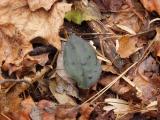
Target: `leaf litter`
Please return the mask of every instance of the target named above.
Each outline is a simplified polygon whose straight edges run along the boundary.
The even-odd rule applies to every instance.
[[[0,88],[0,119],[5,120],[60,120],[105,120],[124,119],[128,120],[137,119],[156,119],[160,118],[159,96],[160,76],[159,65],[160,49],[159,36],[160,32],[159,27],[159,23],[160,5],[158,1],[132,0],[90,0],[92,1],[84,0],[80,1],[68,0],[58,1],[60,0],[2,0],[0,3],[0,58],[1,75]]]

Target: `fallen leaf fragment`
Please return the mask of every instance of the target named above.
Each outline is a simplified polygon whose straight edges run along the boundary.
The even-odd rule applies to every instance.
[[[141,96],[137,96],[145,103],[152,102],[152,100],[154,100],[156,96],[155,95],[157,91],[156,90],[155,84],[154,86],[152,83],[152,82],[147,81],[140,76],[136,76],[133,80],[134,84],[142,91],[142,95]]]
[[[69,96],[65,93],[66,92],[60,93],[56,92],[56,86],[57,86],[55,81],[50,81],[49,86],[49,88],[53,95],[59,103],[59,104],[63,104],[74,105],[72,106],[77,105],[75,101]]]
[[[123,36],[119,41],[119,47],[117,51],[117,52],[120,56],[122,58],[129,58],[129,56],[139,50],[139,49],[141,49],[136,47],[137,39],[135,38],[130,38],[126,36]]]
[[[116,24],[117,27],[131,34],[132,35],[136,35],[136,32],[130,28],[126,26],[120,24]]]
[[[108,98],[104,100],[106,101],[105,102],[109,104],[110,105],[112,106],[105,106],[103,109],[109,112],[109,111],[114,110],[115,114],[126,114],[128,110],[129,111],[133,110],[133,109],[129,104],[128,102],[121,99],[112,98]]]
[[[48,11],[51,7],[57,0],[27,0],[27,1],[29,5],[29,9],[30,7],[31,11],[34,11],[38,9],[43,8]]]
[[[23,111],[27,113],[29,113],[33,110],[31,109],[36,106],[36,105],[32,98],[30,97],[27,98],[21,102],[21,105],[22,109],[21,107],[22,111]]]
[[[35,107],[35,112],[33,109],[32,114],[36,114],[34,115],[35,119],[36,120],[56,120],[55,116],[56,112],[55,114],[56,104],[50,101],[46,100],[41,100],[40,102],[39,100],[37,107]],[[37,119],[38,118],[40,119]]]
[[[56,120],[78,120],[76,118],[78,111],[79,110],[75,107],[68,105],[60,105],[62,106],[58,106],[56,109],[55,114]]]
[[[62,78],[57,75],[56,76],[56,85],[57,83],[56,88],[56,92],[61,93],[61,94],[65,92],[66,94],[71,96],[74,97],[79,98],[78,90],[75,86],[75,84],[68,83],[63,80]]]
[[[84,104],[82,107],[81,105],[80,111],[81,115],[79,119],[80,120],[89,120],[89,119],[91,113],[94,109],[95,108],[91,107],[89,103]]]
[[[28,41],[28,42],[37,37],[41,37],[46,40],[45,41],[45,42],[54,46],[58,49],[62,48],[61,47],[60,41],[58,33],[60,28],[63,23],[63,18],[64,20],[65,13],[71,9],[71,4],[66,3],[62,2],[59,2],[54,5],[50,8],[50,11],[46,11],[42,9],[34,11],[34,12],[30,10],[27,6],[28,6],[28,3],[24,0],[19,1],[15,0],[10,0],[12,1],[9,1],[4,4],[0,4],[0,24],[13,24],[25,37],[26,41]]]
[[[149,82],[151,82],[151,80],[150,79],[155,76],[158,75],[159,71],[159,65],[157,64],[155,59],[151,56],[150,56],[140,64],[138,68],[138,72],[141,77],[145,80]]]

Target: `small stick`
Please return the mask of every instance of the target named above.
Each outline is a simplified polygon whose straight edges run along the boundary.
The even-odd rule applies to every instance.
[[[8,79],[6,80],[0,80],[0,84],[3,84],[7,82],[17,82],[15,83],[19,82],[17,83],[21,82],[24,82],[30,84],[31,84],[29,81],[25,80],[20,80],[12,79]]]

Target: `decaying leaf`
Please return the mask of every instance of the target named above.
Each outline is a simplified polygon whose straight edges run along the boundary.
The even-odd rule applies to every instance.
[[[60,77],[57,75],[56,76],[56,84],[57,84],[56,88],[56,92],[61,93],[61,94],[65,92],[66,94],[71,96],[74,97],[79,98],[78,90],[75,86],[75,84],[71,84],[66,82]]]
[[[65,44],[64,51],[64,57],[63,55],[64,60],[64,64],[66,72],[71,76],[71,78],[77,82],[79,87],[82,88],[86,89],[95,84],[100,76],[101,72],[101,66],[99,62],[96,57],[96,54],[93,48],[85,41],[81,38],[73,34],[73,35],[70,36],[67,43]]]
[[[150,56],[140,64],[138,68],[138,72],[141,77],[146,81],[151,82],[150,79],[157,75],[158,75],[159,71],[159,65],[158,65],[153,57]]]
[[[46,5],[42,5],[38,6],[39,2],[32,1],[28,0],[29,1],[23,0],[7,0],[6,2],[2,2],[0,5],[0,24],[11,24],[15,25],[16,29],[20,31],[28,42],[32,40],[33,38],[40,37],[44,38],[46,43],[48,43],[54,46],[59,49],[60,49],[60,42],[58,34],[60,27],[63,23],[63,20],[65,13],[71,9],[71,4],[68,4],[63,2],[59,2],[53,5],[50,9],[50,11],[46,11],[42,9],[38,9],[38,8],[43,7],[49,9],[48,5],[49,6],[50,6],[55,2],[52,0],[44,1],[47,3],[41,2],[42,3]],[[30,6],[33,11],[30,10],[30,8],[28,8],[28,4]]]
[[[74,105],[72,106],[76,105],[76,102],[69,96],[64,92],[62,93],[58,93],[56,90],[56,86],[57,86],[55,81],[50,81],[49,86],[49,88],[53,95],[59,103],[60,104],[65,104]]]
[[[59,106],[56,108],[55,115],[56,119],[54,120],[78,120],[76,118],[78,111],[78,109],[77,108],[70,105],[61,105],[63,106]]]
[[[81,1],[75,3],[75,8],[70,11],[66,13],[65,18],[69,21],[71,21],[77,24],[80,24],[84,21],[96,20],[100,20],[101,19],[101,15],[99,10],[94,2],[90,1],[87,6],[82,4],[81,5]]]
[[[137,40],[136,38],[130,38],[126,36],[123,36],[119,41],[119,46],[117,51],[121,58],[127,58],[132,54],[140,49],[141,48],[137,48],[136,46]]]
[[[156,85],[157,83],[152,82],[152,78],[157,75],[158,75],[159,71],[159,64],[158,66],[156,62],[151,56],[149,57],[140,64],[138,70],[138,74],[134,77],[133,81],[138,88],[141,89],[142,93],[142,94],[143,95],[139,96],[142,100],[144,102],[153,101],[151,100],[155,99],[156,89],[155,83]]]
[[[81,116],[80,116],[79,120],[89,120],[89,118],[91,113],[94,109],[95,108],[91,107],[89,103],[85,103],[87,104],[82,105],[80,109]]]

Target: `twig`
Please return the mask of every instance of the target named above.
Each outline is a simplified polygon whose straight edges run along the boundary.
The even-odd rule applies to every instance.
[[[5,80],[0,80],[0,84],[3,84],[7,82],[17,82],[15,83],[24,82],[30,84],[31,84],[29,81],[25,80],[20,80],[12,79],[9,79]]]
[[[2,116],[8,120],[12,120],[12,119],[8,117],[8,116],[3,113],[0,113]]]

